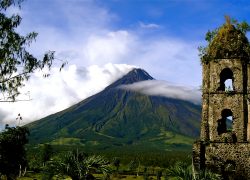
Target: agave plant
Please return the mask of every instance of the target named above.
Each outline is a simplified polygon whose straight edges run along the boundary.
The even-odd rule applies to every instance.
[[[69,176],[74,180],[84,180],[93,179],[92,173],[95,172],[102,172],[104,175],[104,177],[107,177],[110,172],[110,163],[101,156],[94,156],[96,155],[91,156],[87,156],[87,155],[82,153],[78,153],[78,151],[74,152],[70,152],[64,156],[62,164],[62,173]]]
[[[177,161],[174,166],[172,166],[167,169],[166,168],[165,175],[165,179],[169,179],[173,178],[171,179],[182,180],[192,180],[192,171],[191,166],[186,163],[178,161]]]
[[[222,179],[220,175],[212,172],[208,170],[202,170],[204,171],[200,171],[198,175],[195,179],[196,180],[220,180]]]
[[[70,152],[63,157],[62,162],[62,167],[61,169],[63,174],[65,174],[71,177],[72,179],[73,180],[79,180],[83,179],[84,175],[85,168],[84,167],[82,163],[85,159],[85,154],[82,153],[78,153],[78,151],[74,152]]]
[[[198,175],[194,176],[193,177],[192,170],[192,166],[187,164],[188,163],[180,162],[176,162],[174,166],[169,167],[165,172],[165,179],[183,180],[221,180],[221,176],[212,172],[208,170],[200,171]]]
[[[100,172],[104,174],[104,176],[106,176],[111,172],[110,163],[101,156],[92,155],[94,156],[90,156],[86,158],[83,162],[83,164],[86,169],[85,174],[88,174],[94,172],[92,171],[96,172]]]

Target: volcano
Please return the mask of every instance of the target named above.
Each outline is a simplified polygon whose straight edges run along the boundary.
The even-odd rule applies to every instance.
[[[158,96],[150,96],[120,88],[120,86],[134,83],[142,81],[147,81],[155,79],[142,69],[134,69],[120,79],[111,84],[102,91],[64,110],[39,120],[26,125],[30,130],[30,144],[47,143],[56,145],[77,146],[82,146],[88,149],[105,150],[103,149],[135,148],[166,150],[180,148],[190,148],[195,138],[199,136],[199,132],[201,111],[201,106],[188,101]]]

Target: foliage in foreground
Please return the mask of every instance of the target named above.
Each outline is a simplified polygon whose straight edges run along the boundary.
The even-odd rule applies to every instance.
[[[24,171],[27,165],[26,152],[24,145],[28,142],[27,136],[29,133],[28,129],[24,127],[10,127],[6,124],[5,130],[1,133],[0,134],[0,174],[4,175],[9,179],[14,179]]]
[[[222,179],[221,176],[210,171],[206,170],[200,172],[196,175],[193,174],[192,166],[186,163],[178,161],[172,166],[167,169],[166,170],[165,175],[165,179],[171,179],[171,178],[179,180],[220,180]]]
[[[168,167],[170,168],[166,169],[165,176],[166,178],[170,177],[178,179],[192,180],[193,175],[192,174],[192,170],[191,166],[190,166],[187,164],[179,161],[177,162],[176,162],[174,166]]]
[[[47,162],[45,167],[44,167],[42,172],[43,174],[43,179],[47,180],[52,179],[54,175],[55,176],[62,177],[66,175],[72,178],[72,180],[79,180],[92,179],[94,178],[92,174],[95,173],[102,173],[106,178],[111,171],[110,166],[110,164],[104,157],[95,155],[89,156],[83,153],[79,153],[78,151],[72,151],[74,152],[69,152],[61,157]]]
[[[40,60],[33,56],[27,49],[35,39],[38,34],[34,32],[31,32],[24,36],[18,33],[17,28],[21,23],[22,19],[20,15],[16,14],[8,15],[7,10],[14,6],[18,6],[20,9],[21,3],[25,0],[0,0],[0,92],[4,95],[0,98],[0,102],[11,101],[15,101],[17,96],[20,94],[19,89],[20,87],[24,86],[24,81],[29,79],[30,75],[36,70],[50,69],[55,59],[54,56],[55,51],[49,51],[45,53],[43,58],[44,59]],[[60,69],[66,64],[67,63],[63,63]],[[44,74],[44,78],[48,76],[48,74]]]
[[[42,179],[49,180],[53,178],[62,179],[65,177],[69,177],[75,180],[79,180],[94,179],[93,174],[102,174],[103,179],[108,179],[112,173],[111,166],[113,164],[113,172],[119,176],[126,174],[134,174],[138,177],[142,177],[147,180],[152,175],[160,180],[163,173],[165,179],[180,179],[187,180],[191,179],[200,180],[204,179],[219,180],[221,177],[208,171],[201,172],[194,178],[190,164],[177,161],[174,165],[165,166],[165,171],[152,163],[153,157],[147,157],[148,161],[147,163],[146,158],[149,154],[145,154],[144,158],[137,155],[129,162],[127,162],[127,167],[128,171],[124,171],[124,161],[120,161],[120,157],[109,157],[113,159],[113,163],[110,163],[103,156],[97,155],[88,155],[77,150],[59,153],[56,153],[52,146],[48,144],[43,144],[35,151],[37,157],[34,159],[29,157],[29,170],[34,170],[42,175]],[[27,142],[28,129],[21,127],[11,128],[7,126],[5,131],[0,134],[0,150],[1,155],[0,158],[1,174],[3,174],[10,179],[15,179],[20,173],[23,168],[28,166],[27,165],[26,153],[24,147]],[[129,156],[125,158],[133,158]],[[9,149],[13,150],[15,151],[9,151]],[[10,170],[7,172],[3,170]],[[119,166],[121,169],[119,172]]]

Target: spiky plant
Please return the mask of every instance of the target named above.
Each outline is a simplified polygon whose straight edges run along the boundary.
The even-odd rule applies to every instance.
[[[104,157],[100,156],[92,155],[94,156],[90,156],[86,158],[83,162],[84,167],[86,168],[85,174],[88,174],[94,172],[92,171],[99,172],[100,172],[105,176],[111,172],[110,164]]]
[[[82,180],[92,178],[92,173],[96,172],[100,172],[104,174],[104,177],[108,177],[108,175],[111,171],[110,170],[110,164],[104,157],[100,156],[92,155],[94,156],[87,156],[86,154],[77,152],[76,150],[75,152],[70,152],[63,157],[62,160],[62,166],[61,171],[62,169],[62,174],[70,176],[73,180]]]
[[[70,152],[63,157],[62,162],[63,162],[62,169],[62,173],[67,175],[71,177],[74,180],[79,180],[83,178],[85,168],[84,167],[82,164],[82,163],[85,159],[85,155],[81,153],[78,153],[78,151],[76,152]]]
[[[171,166],[167,169],[166,169],[165,173],[165,177],[166,179],[170,179],[173,178],[171,179],[182,180],[192,180],[192,171],[191,166],[186,163],[178,161],[173,165],[175,166]]]
[[[194,179],[196,180],[220,180],[222,179],[220,175],[212,172],[208,170],[203,170],[205,171],[200,171],[197,178]]]
[[[174,164],[174,165],[169,167],[165,172],[165,179],[182,180],[220,180],[222,179],[220,175],[212,172],[208,170],[201,171],[195,176],[193,176],[192,171],[192,166],[184,162],[179,162],[179,161]]]

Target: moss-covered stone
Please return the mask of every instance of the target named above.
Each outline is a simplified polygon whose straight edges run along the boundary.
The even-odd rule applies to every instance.
[[[202,58],[202,62],[206,62],[206,63],[212,60],[221,59],[243,59],[248,62],[249,60],[250,50],[250,46],[247,38],[245,34],[238,28],[234,26],[236,25],[231,24],[230,20],[226,20],[228,21],[220,27],[211,42],[208,46],[206,52],[203,56]]]

